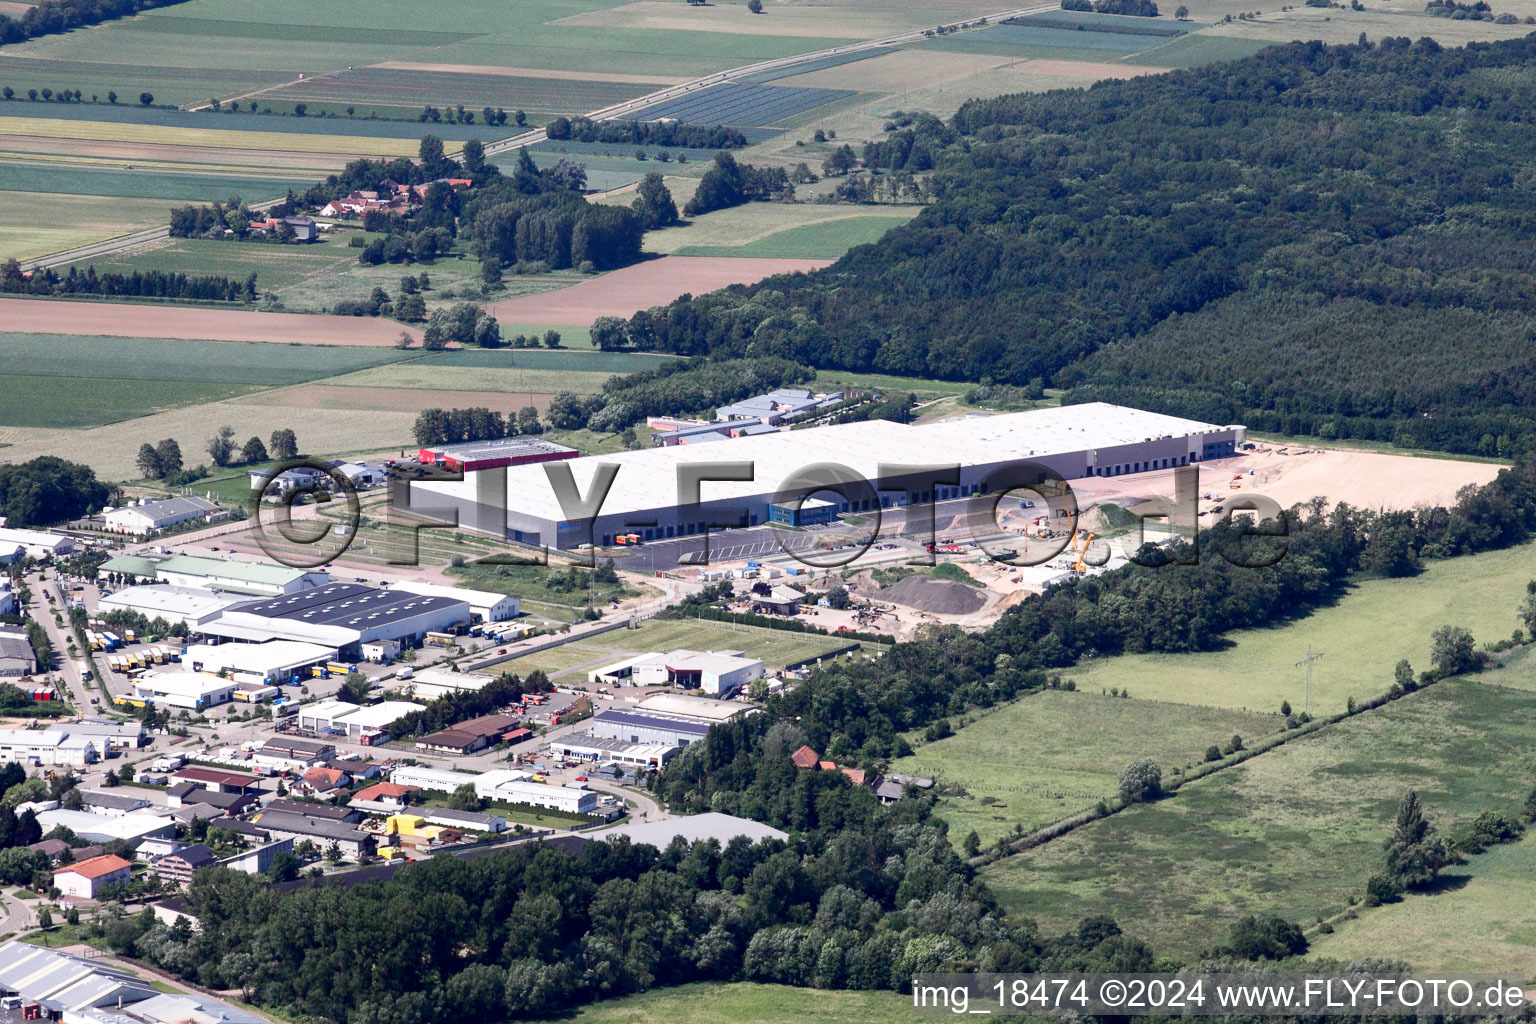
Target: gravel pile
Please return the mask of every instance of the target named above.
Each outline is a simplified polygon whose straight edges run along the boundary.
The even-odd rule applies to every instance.
[[[937,614],[960,615],[973,613],[984,606],[986,599],[981,589],[953,580],[940,579],[918,572],[880,591],[879,598],[921,611]]]

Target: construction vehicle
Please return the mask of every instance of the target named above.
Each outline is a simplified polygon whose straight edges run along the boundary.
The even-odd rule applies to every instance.
[[[1093,539],[1093,534],[1087,532],[1084,537],[1081,547],[1077,552],[1077,557],[1072,567],[1073,571],[1080,573],[1086,573],[1087,567],[1085,560],[1087,550]]]

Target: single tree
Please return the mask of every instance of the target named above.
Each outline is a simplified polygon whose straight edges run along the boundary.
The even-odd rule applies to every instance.
[[[1447,625],[1436,630],[1431,636],[1432,646],[1431,657],[1437,673],[1443,676],[1459,674],[1475,667],[1477,663],[1474,638],[1470,632],[1464,628]]]
[[[750,13],[755,15],[763,13],[763,7],[762,0],[748,0],[747,7]]]
[[[178,443],[172,438],[166,438],[159,442],[156,447],[162,477],[178,473],[183,469],[183,457]]]
[[[107,95],[109,104],[116,104],[119,95],[114,91],[109,91]]]
[[[146,442],[140,447],[136,461],[138,469],[145,478],[158,479],[164,475],[159,454],[154,446]]]
[[[963,850],[967,857],[974,857],[978,855],[980,851],[980,837],[976,831],[972,830],[966,836],[963,842]]]
[[[208,440],[205,447],[215,465],[221,467],[229,465],[235,449],[234,437],[235,433],[232,426],[224,425],[218,429],[216,435]]]
[[[241,450],[241,461],[246,465],[268,461],[269,456],[266,446],[258,436],[251,436]]]
[[[1183,21],[1188,19],[1189,15],[1189,9],[1185,5],[1181,5],[1176,8],[1174,16],[1176,20]]]
[[[148,92],[142,92],[139,97],[141,105],[148,107],[153,104],[154,98],[153,94]]]
[[[298,449],[295,432],[289,428],[282,428],[273,431],[270,436],[268,445],[271,458],[278,459],[292,459],[298,457]]]
[[[1119,794],[1122,801],[1128,804],[1153,801],[1162,796],[1161,769],[1153,759],[1143,759],[1132,763],[1122,770],[1119,780]]]
[[[1452,860],[1448,846],[1425,816],[1419,794],[1414,790],[1409,790],[1401,802],[1392,833],[1385,845],[1385,878],[1400,891],[1422,888],[1433,882],[1441,869]]]

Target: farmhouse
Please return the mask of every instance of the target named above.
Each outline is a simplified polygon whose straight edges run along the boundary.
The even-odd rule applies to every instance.
[[[682,445],[572,459],[568,464],[579,493],[590,495],[601,464],[618,468],[596,516],[580,517],[562,505],[541,465],[506,464],[504,478],[485,476],[475,457],[459,461],[466,475],[463,481],[424,480],[415,485],[422,506],[455,508],[464,527],[525,543],[571,548],[583,543],[610,546],[615,536],[638,533],[644,541],[701,534],[708,523],[740,522],[753,527],[769,520],[769,506],[812,496],[835,502],[839,514],[998,492],[1043,481],[1048,470],[1067,480],[1134,473],[1230,457],[1246,434],[1242,426],[1222,426],[1100,403],[910,425],[874,420],[739,438],[730,447],[730,460],[753,465],[749,480],[705,480],[699,504],[684,504],[673,483],[681,469],[719,460],[718,450]],[[922,453],[924,463],[947,462],[956,467],[955,483],[936,483],[928,473],[898,473],[890,467],[910,466],[915,453]],[[793,485],[797,473],[823,463],[842,468],[818,490]]]
[[[360,810],[379,813],[396,813],[409,807],[410,794],[420,791],[417,787],[389,782],[377,784],[359,791],[349,800],[348,806]]]
[[[136,536],[142,536],[194,521],[215,521],[228,515],[215,503],[198,497],[175,497],[161,500],[145,500],[123,507],[107,509],[102,516],[107,532]]]

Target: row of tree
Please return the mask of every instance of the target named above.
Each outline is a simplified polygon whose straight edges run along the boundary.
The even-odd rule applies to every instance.
[[[572,140],[585,143],[648,145],[682,148],[719,150],[745,147],[748,143],[746,136],[737,128],[719,125],[694,124],[680,121],[627,121],[611,120],[595,121],[584,116],[567,117],[554,117],[545,127],[546,136],[553,141]]]
[[[422,410],[417,416],[413,429],[415,439],[419,446],[446,444],[541,434],[544,429],[535,406],[524,406],[515,413],[504,417],[501,413],[484,407],[444,409],[432,408]]]
[[[289,427],[272,430],[269,442],[264,444],[259,436],[251,436],[243,446],[237,446],[233,427],[226,425],[219,428],[215,435],[207,441],[205,447],[214,465],[221,467],[239,464],[255,464],[274,459],[293,459],[299,455],[295,432]],[[206,476],[206,468],[200,467],[191,477],[187,476],[181,447],[174,438],[165,438],[155,444],[142,443],[136,458],[137,467],[144,478],[164,481],[173,485]]]
[[[63,275],[49,267],[24,275],[13,257],[0,264],[0,292],[36,295],[90,295],[121,298],[145,298],[227,302],[254,302],[256,298],[256,273],[252,272],[243,281],[220,275],[191,275],[181,272],[153,270],[136,270],[126,273],[114,271],[98,273],[93,265],[82,270],[78,265],[71,265]]]

